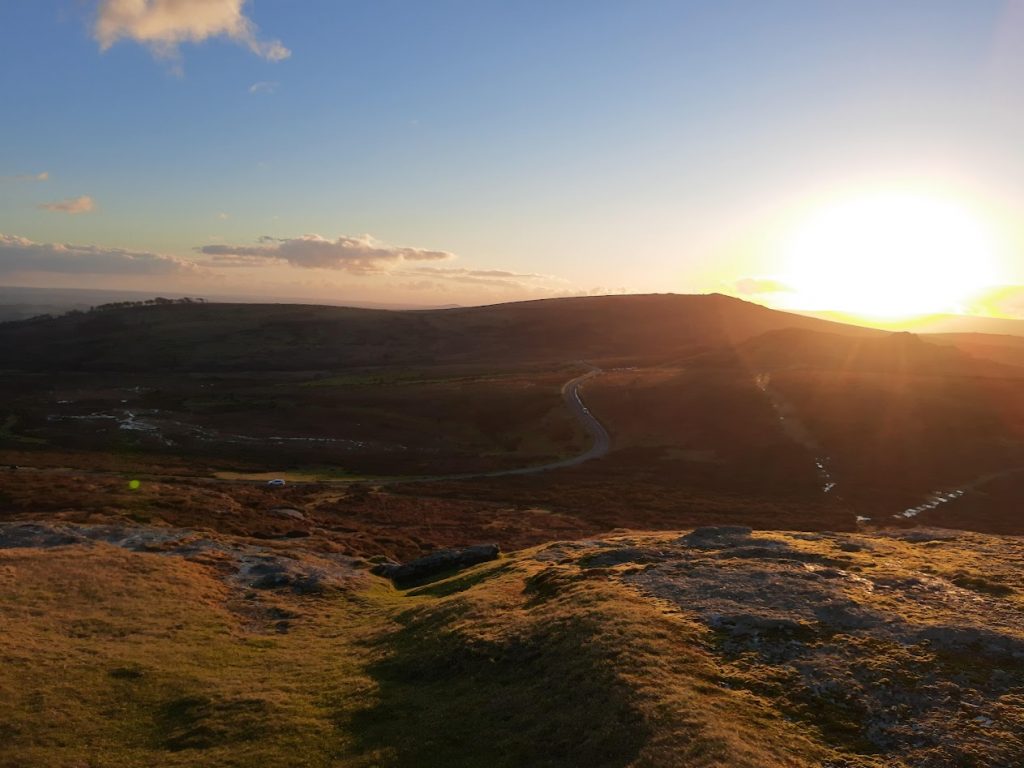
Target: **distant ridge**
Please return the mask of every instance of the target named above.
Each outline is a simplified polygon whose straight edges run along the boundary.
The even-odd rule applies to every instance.
[[[547,299],[477,307],[400,311],[302,305],[258,304],[208,304],[132,307],[0,326],[0,358],[6,368],[82,370],[313,370],[361,366],[469,363],[508,364],[565,362],[581,359],[657,362],[737,343],[775,329],[800,328],[854,336],[875,335],[881,332],[774,310],[720,294],[693,295],[655,294]]]
[[[920,318],[872,322],[865,319],[864,326],[890,331],[907,331],[919,334],[959,334],[974,333],[979,334],[1024,336],[1024,319],[997,318],[972,315],[939,314]],[[800,311],[795,314],[838,322],[849,322],[849,317],[840,312],[820,311]]]
[[[22,286],[0,286],[0,322],[25,319],[45,314],[59,315],[74,310],[83,311],[98,305],[126,301],[142,301],[159,297],[182,298],[187,294],[179,291],[162,292],[81,288],[46,288]],[[296,297],[269,297],[218,295],[203,294],[203,298],[216,303],[275,303],[298,304],[306,303],[396,310],[434,308],[443,308],[429,305],[368,302],[355,299],[344,299],[326,302],[306,302]]]
[[[1024,375],[1024,370],[1015,366],[1024,361],[1024,339],[979,335],[980,339],[1012,339],[1022,342],[1018,347],[996,349],[1003,354],[983,354],[989,348],[981,342],[973,347],[956,340],[938,341],[936,337],[899,332],[857,337],[813,330],[792,328],[770,331],[744,342],[736,347],[735,353],[747,366],[766,371],[798,367],[862,373],[866,372],[896,375],[932,375],[1017,376]]]

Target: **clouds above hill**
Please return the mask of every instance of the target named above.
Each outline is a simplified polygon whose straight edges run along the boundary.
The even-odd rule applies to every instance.
[[[194,274],[199,271],[199,267],[189,260],[147,252],[138,252],[100,246],[34,242],[26,238],[0,233],[0,276],[24,273],[48,273],[110,275],[147,275],[152,276]]]
[[[209,266],[257,266],[263,261],[282,262],[298,267],[339,270],[358,275],[378,274],[388,272],[406,263],[442,261],[453,259],[454,255],[449,252],[388,245],[368,235],[344,236],[331,240],[318,235],[306,235],[296,238],[281,238],[261,237],[257,246],[215,244],[198,247],[196,251],[213,258],[205,264]]]
[[[446,265],[457,257],[446,251],[386,244],[368,235],[330,239],[315,235],[292,238],[262,237],[253,245],[208,245],[194,248],[202,257],[185,257],[91,244],[39,242],[20,236],[0,233],[0,281],[23,278],[34,284],[145,288],[149,290],[170,288],[211,290],[214,285],[224,294],[260,295],[289,290],[287,295],[321,297],[357,286],[372,300],[393,300],[401,294],[429,292],[437,295],[437,300],[464,303],[577,294],[565,281],[550,275],[491,268],[478,268]]]
[[[162,58],[178,58],[180,45],[187,42],[198,43],[211,38],[223,37],[241,44],[257,55],[270,61],[279,61],[289,57],[291,53],[279,40],[261,38],[255,23],[243,12],[248,0],[100,0],[94,26],[94,35],[104,51],[123,39],[132,40],[146,46],[156,55]]]

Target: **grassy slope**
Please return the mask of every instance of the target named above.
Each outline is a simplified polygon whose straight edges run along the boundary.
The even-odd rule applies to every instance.
[[[88,765],[93,766],[160,765],[326,765],[347,743],[333,723],[339,709],[354,706],[369,681],[361,670],[359,641],[376,615],[372,609],[354,613],[345,598],[289,607],[302,613],[302,626],[289,636],[277,636],[254,624],[208,568],[174,558],[129,553],[102,545],[87,553],[72,548],[53,551],[13,550],[2,553],[0,570],[5,596],[1,610],[6,637],[0,674],[0,724],[4,745],[0,766]]]
[[[0,655],[0,766],[351,766],[355,768],[433,766],[701,766],[762,768],[834,765],[849,768],[952,765],[904,743],[907,762],[864,744],[864,720],[877,716],[831,694],[800,687],[794,668],[753,652],[736,652],[684,605],[652,597],[629,580],[647,572],[641,561],[607,565],[590,561],[619,547],[658,548],[676,536],[631,534],[610,545],[566,544],[527,550],[403,593],[369,577],[317,596],[299,596],[283,590],[245,590],[223,577],[227,565],[215,557],[199,563],[154,553],[132,553],[106,545],[0,550],[0,619],[6,636]],[[959,621],[956,605],[925,599],[911,586],[922,579],[944,584],[960,601],[983,595],[1004,619],[1022,602],[1018,543],[974,535],[921,543],[879,536],[857,543],[856,538],[773,534],[807,556],[835,562],[850,578],[911,585],[907,592],[865,592],[865,607],[923,625]],[[944,655],[926,645],[875,644],[852,638],[845,652],[861,655],[857,674],[889,690],[895,675],[910,695],[935,695],[935,708],[957,709],[958,690],[1020,672],[1008,661],[976,654]],[[992,705],[1000,713],[1000,761],[1019,748],[1020,716],[1012,690]],[[950,721],[960,756],[985,766],[986,730],[961,717]],[[732,577],[757,563],[741,553],[715,563]],[[807,647],[841,641],[825,632]],[[688,567],[708,567],[698,551]]]
[[[0,676],[0,727],[5,745],[0,765],[21,767],[61,765],[360,766],[680,765],[770,766],[807,764],[821,752],[763,706],[716,687],[713,668],[692,631],[676,617],[635,601],[624,587],[592,581],[552,599],[523,589],[530,570],[500,562],[408,596],[377,586],[359,593],[300,599],[261,596],[293,616],[288,634],[255,623],[208,568],[172,557],[130,553],[99,545],[92,549],[10,550],[0,553],[5,641]]]

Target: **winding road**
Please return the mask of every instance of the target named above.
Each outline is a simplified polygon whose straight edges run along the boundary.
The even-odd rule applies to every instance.
[[[374,478],[373,482],[379,484],[402,484],[416,482],[440,481],[527,475],[576,466],[593,459],[602,457],[609,452],[611,443],[610,436],[606,429],[593,415],[583,401],[581,395],[581,388],[584,382],[601,374],[603,370],[587,363],[580,363],[590,369],[585,373],[568,381],[562,386],[561,395],[568,408],[582,425],[592,440],[590,448],[578,455],[552,462],[533,466],[476,473],[424,476],[405,478]]]
[[[603,369],[587,364],[590,371],[567,382],[563,386],[561,392],[564,401],[570,410],[584,428],[592,440],[591,447],[579,455],[558,461],[532,467],[492,472],[485,476],[528,474],[579,465],[587,461],[604,456],[609,452],[611,443],[609,434],[605,428],[593,415],[583,402],[580,389],[584,382],[601,374]]]

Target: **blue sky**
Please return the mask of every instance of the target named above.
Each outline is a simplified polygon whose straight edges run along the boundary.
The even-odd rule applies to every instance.
[[[215,286],[218,292],[437,304],[479,302],[588,292],[729,290],[738,279],[778,277],[776,242],[810,210],[837,196],[896,185],[963,201],[984,216],[1001,241],[1000,281],[1020,283],[1015,219],[1024,196],[1024,88],[1024,4],[976,0],[835,3],[807,2],[569,2],[244,0],[35,0],[0,4],[0,91],[5,107],[0,151],[0,281],[12,284],[190,288]],[[206,14],[217,16],[207,28],[195,21]]]

